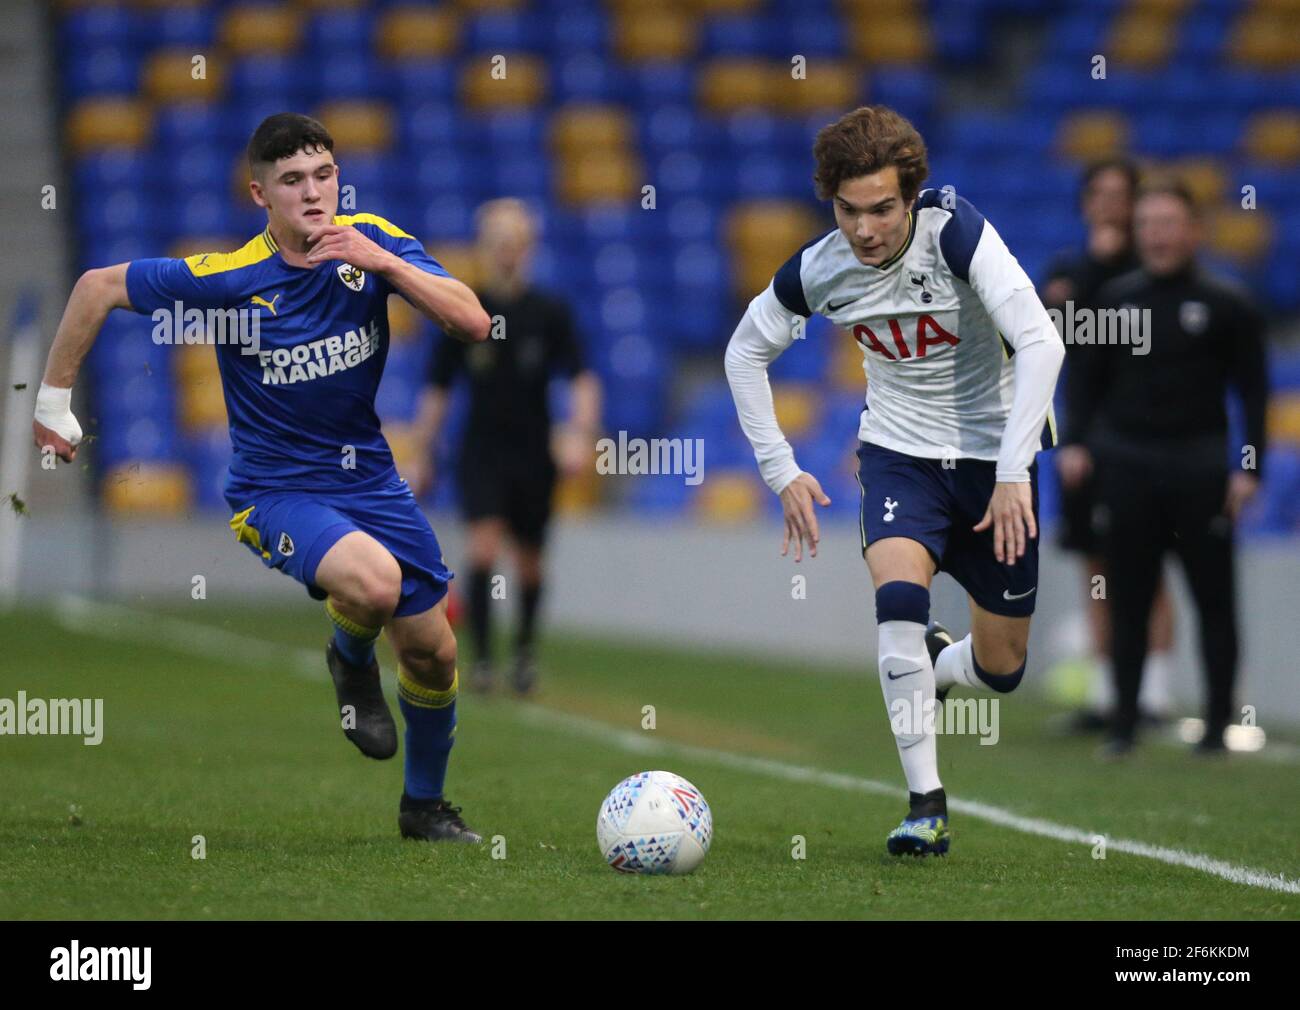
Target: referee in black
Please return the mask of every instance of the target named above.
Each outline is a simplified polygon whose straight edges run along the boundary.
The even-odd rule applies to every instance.
[[[469,383],[469,411],[459,452],[458,481],[468,536],[468,613],[475,658],[467,685],[473,690],[491,691],[498,682],[492,656],[491,612],[494,600],[515,598],[519,607],[511,685],[520,695],[533,692],[537,681],[534,645],[543,581],[543,551],[557,477],[593,465],[601,398],[599,379],[585,364],[567,306],[530,284],[529,267],[536,236],[536,220],[521,201],[503,198],[485,204],[478,211],[476,252],[481,274],[475,289],[494,324],[489,339],[472,347],[442,336],[437,342],[415,429],[417,463],[409,479],[417,496],[430,487],[435,443],[448,409],[452,385],[463,374]],[[571,408],[567,424],[552,430],[548,387],[553,378],[568,378]],[[517,581],[493,584],[495,571],[507,544],[513,549]]]
[[[1134,235],[1141,268],[1106,284],[1098,294],[1098,306],[1119,310],[1133,328],[1129,345],[1107,346],[1090,356],[1084,410],[1096,409],[1079,421],[1096,458],[1113,629],[1112,650],[1117,706],[1103,754],[1118,758],[1133,749],[1138,720],[1138,701],[1151,607],[1165,553],[1173,550],[1184,568],[1197,610],[1206,685],[1205,733],[1197,748],[1208,753],[1224,750],[1224,733],[1233,716],[1233,695],[1238,659],[1233,527],[1242,508],[1256,492],[1264,450],[1267,379],[1263,318],[1248,295],[1206,272],[1196,263],[1200,232],[1198,209],[1189,190],[1179,182],[1166,181],[1142,188],[1135,207]],[[1226,397],[1230,384],[1241,394],[1246,422],[1246,445],[1229,446]],[[1150,319],[1143,348],[1141,320]]]

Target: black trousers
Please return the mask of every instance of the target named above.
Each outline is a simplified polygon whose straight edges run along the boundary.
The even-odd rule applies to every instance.
[[[1121,736],[1132,736],[1138,719],[1138,699],[1147,647],[1150,612],[1165,555],[1171,551],[1180,559],[1198,612],[1199,637],[1207,688],[1204,712],[1208,734],[1220,734],[1231,720],[1238,653],[1232,520],[1224,513],[1227,473],[1170,461],[1168,456],[1137,459],[1102,458],[1099,463],[1099,499],[1104,508],[1103,549],[1107,566],[1106,594],[1110,604],[1112,628],[1112,662],[1117,698],[1114,732]]]

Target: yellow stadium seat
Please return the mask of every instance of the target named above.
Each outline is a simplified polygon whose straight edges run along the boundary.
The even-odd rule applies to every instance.
[[[1229,179],[1224,167],[1212,157],[1184,159],[1156,166],[1143,166],[1143,177],[1170,177],[1183,183],[1192,193],[1198,205],[1202,207],[1214,206],[1221,202],[1227,190]]]
[[[1233,61],[1261,69],[1290,69],[1300,62],[1300,15],[1287,12],[1264,11],[1248,13],[1238,21],[1231,34],[1228,51]]]
[[[924,11],[919,9],[925,0],[838,0],[837,6],[844,16],[855,19],[859,18],[872,17],[882,21],[894,20],[905,17],[915,16]]]
[[[195,8],[209,5],[210,0],[129,0],[128,5],[137,8],[155,10],[177,8]]]
[[[203,62],[196,64],[196,54],[185,50],[159,51],[148,58],[144,68],[142,78],[144,95],[155,103],[204,102],[218,99],[221,95],[223,70],[222,60],[214,54],[211,58],[204,57]]]
[[[630,62],[663,61],[681,61],[693,55],[698,43],[698,22],[679,10],[667,8],[649,10],[631,9],[621,11],[615,16],[613,30],[614,48],[622,60]]]
[[[190,432],[226,425],[227,418],[215,348],[209,345],[187,345],[175,349],[174,359],[178,392],[178,417],[183,428]]]
[[[784,433],[790,438],[800,438],[812,430],[820,416],[821,399],[815,390],[806,385],[791,383],[774,383],[772,389],[774,408],[778,423]]]
[[[426,247],[435,260],[444,266],[451,275],[472,288],[478,288],[481,273],[478,258],[472,243],[449,243],[432,239],[426,243]]]
[[[391,296],[387,302],[391,342],[395,345],[409,342],[422,333],[424,317],[401,296]],[[453,276],[460,280],[465,280],[462,276],[453,272]]]
[[[140,147],[148,142],[152,127],[152,119],[149,109],[143,101],[133,98],[96,98],[83,100],[70,111],[65,127],[68,144],[74,153],[81,154],[91,150],[113,147]]]
[[[499,12],[518,11],[527,6],[526,0],[455,0],[455,6],[466,13],[490,12]]]
[[[534,107],[544,100],[547,90],[546,65],[536,57],[523,54],[480,54],[465,64],[461,72],[460,89],[462,98],[472,109],[483,110],[511,107]]]
[[[1242,262],[1254,261],[1266,252],[1272,240],[1272,223],[1266,212],[1262,210],[1224,209],[1210,216],[1208,233],[1210,248],[1217,254],[1226,258]]]
[[[1057,138],[1057,149],[1067,157],[1082,161],[1090,161],[1122,153],[1128,142],[1128,123],[1123,117],[1115,113],[1098,111],[1086,111],[1073,114],[1062,121]]]
[[[812,59],[807,62],[804,79],[795,79],[791,74],[791,67],[778,63],[774,69],[771,89],[773,97],[781,111],[794,115],[805,114],[823,110],[836,110],[837,113],[864,104],[864,78],[860,68],[848,63],[826,60]]]
[[[834,326],[829,332],[828,339],[833,342],[832,378],[837,388],[854,391],[862,390],[865,380],[863,351],[848,331]]]
[[[634,134],[632,122],[627,112],[617,105],[574,104],[562,107],[553,114],[549,126],[550,147],[557,156],[576,160],[594,153],[610,150],[628,150],[632,145]]]
[[[102,487],[104,502],[109,511],[118,514],[178,515],[189,510],[193,497],[189,473],[183,466],[170,464],[124,463],[115,467],[105,475]]]
[[[746,297],[765,288],[778,267],[818,231],[818,217],[804,204],[790,201],[764,200],[739,204],[731,211],[726,226],[727,242],[732,251],[737,292]]]
[[[1260,112],[1253,115],[1247,123],[1243,136],[1242,145],[1244,152],[1255,160],[1273,164],[1290,165],[1300,163],[1300,112],[1289,109]]]
[[[290,7],[259,4],[247,4],[230,8],[222,22],[219,34],[220,42],[232,56],[285,53],[296,49],[300,41],[302,29],[302,18],[300,12]]]
[[[459,38],[460,24],[455,12],[446,7],[434,8],[418,5],[391,7],[380,19],[377,31],[377,50],[380,56],[393,59],[444,57],[454,52]]]
[[[1278,393],[1269,400],[1267,416],[1267,427],[1268,437],[1271,444],[1284,443],[1300,447],[1300,393]]]
[[[598,160],[589,157],[559,162],[556,167],[557,196],[569,206],[583,206],[603,203],[622,202],[632,199],[645,181],[639,160],[631,154],[612,148],[602,154]]]
[[[745,108],[770,108],[774,105],[773,80],[769,63],[754,59],[726,58],[714,60],[704,65],[697,78],[697,93],[700,104],[711,113],[723,115]]]
[[[700,486],[693,502],[695,512],[698,518],[706,522],[731,525],[752,521],[759,513],[764,488],[755,477],[748,472],[711,472]]]
[[[677,11],[697,19],[722,15],[759,12],[763,6],[763,0],[661,0],[654,5],[660,9],[668,9]],[[648,13],[647,9],[651,6],[646,0],[605,0],[604,6],[619,15]]]
[[[296,5],[309,12],[339,10],[345,11],[361,9],[369,5],[370,0],[293,0]]]
[[[1150,17],[1159,16],[1171,18],[1187,12],[1194,0],[1130,0],[1127,13]]]
[[[391,146],[394,134],[394,127],[392,114],[388,106],[380,102],[357,100],[341,100],[324,104],[316,112],[316,117],[329,131],[335,141],[337,149],[351,153],[384,151]]]
[[[925,61],[931,53],[932,44],[926,23],[918,15],[907,15],[890,18],[883,18],[874,13],[869,15],[856,17],[850,23],[849,29],[853,55],[870,63],[897,64],[917,64]]]
[[[1177,23],[1172,14],[1159,11],[1152,13],[1140,7],[1131,9],[1113,20],[1108,42],[1103,50],[1116,65],[1150,68],[1163,63],[1167,60],[1177,33]]]

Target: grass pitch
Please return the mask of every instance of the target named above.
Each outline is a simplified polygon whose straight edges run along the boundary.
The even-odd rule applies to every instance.
[[[0,698],[103,697],[105,731],[99,747],[72,737],[0,736],[0,918],[915,918],[1300,918],[1300,896],[1109,848],[1101,860],[1087,839],[1064,840],[954,811],[952,854],[945,860],[898,861],[884,854],[883,838],[904,813],[904,802],[863,780],[901,786],[901,775],[874,674],[663,646],[554,636],[545,644],[543,692],[535,703],[464,695],[447,793],[472,825],[499,844],[470,848],[404,843],[395,830],[402,757],[381,764],[362,757],[339,731],[323,659],[327,624],[312,606],[235,610],[200,601],[186,610],[41,608],[0,615],[6,657],[0,670]],[[1253,755],[1200,761],[1181,748],[1151,743],[1122,766],[1097,763],[1092,740],[1061,739],[1047,728],[1053,708],[1018,694],[1002,704],[999,744],[981,747],[975,737],[940,738],[941,770],[951,799],[986,803],[1017,816],[1159,847],[1297,881],[1300,877],[1300,792],[1296,766]],[[694,781],[712,805],[717,835],[702,869],[683,879],[619,876],[605,866],[594,843],[596,810],[608,789],[632,771],[664,766]],[[646,705],[654,705],[656,729],[641,728]],[[391,654],[381,653],[392,701]],[[196,836],[202,836],[207,858],[194,859]],[[796,835],[804,839],[805,858],[795,859]]]

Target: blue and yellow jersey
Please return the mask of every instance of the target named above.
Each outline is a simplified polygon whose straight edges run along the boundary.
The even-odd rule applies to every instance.
[[[394,476],[393,460],[373,404],[388,352],[389,330],[386,301],[394,289],[383,279],[336,260],[305,269],[285,263],[268,228],[235,252],[132,261],[127,270],[127,292],[136,312],[246,309],[256,316],[256,349],[231,342],[216,346],[234,451],[228,487],[268,486],[301,490],[375,487]],[[433,275],[450,276],[413,237],[375,214],[336,215],[334,224],[355,226],[377,244]]]

